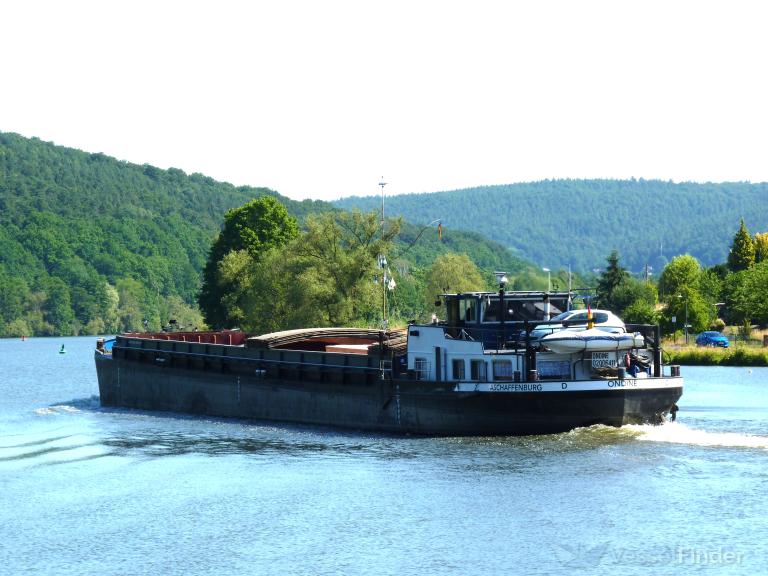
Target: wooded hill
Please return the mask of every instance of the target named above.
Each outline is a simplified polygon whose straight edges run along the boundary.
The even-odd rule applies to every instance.
[[[387,212],[392,215],[407,214],[412,222],[429,222],[440,217],[445,228],[475,231],[510,248],[520,257],[555,270],[570,265],[574,270],[587,271],[605,267],[606,254],[617,249],[625,267],[638,274],[648,263],[658,275],[671,257],[686,253],[693,255],[706,267],[725,262],[732,237],[742,217],[751,231],[768,231],[768,183],[677,183],[651,180],[550,180],[530,183],[490,186],[435,193],[407,194],[387,197]],[[347,197],[334,203],[339,207],[366,210],[376,207],[379,197]]]
[[[196,303],[201,273],[213,239],[222,225],[224,213],[262,194],[275,196],[301,224],[308,214],[337,209],[321,201],[292,201],[269,189],[226,184],[197,173],[189,175],[175,168],[166,170],[117,160],[100,153],[88,153],[9,133],[0,133],[0,336],[105,333],[140,328],[145,318],[154,330],[174,316],[189,325],[201,322]],[[439,254],[450,250],[470,253],[482,270],[504,269],[536,278],[536,268],[475,233],[452,232],[438,242],[436,229],[426,230],[416,244],[408,248],[422,228],[405,225],[396,252],[402,270],[427,265]]]

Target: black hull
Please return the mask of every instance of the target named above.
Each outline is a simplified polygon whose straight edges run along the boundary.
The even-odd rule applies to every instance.
[[[374,372],[362,378],[311,376],[287,373],[272,378],[266,370],[242,369],[203,362],[201,366],[176,366],[157,360],[148,362],[97,354],[96,363],[102,406],[108,406],[328,426],[360,430],[424,435],[457,436],[527,435],[557,433],[595,424],[618,426],[631,423],[660,423],[682,395],[683,386],[646,389],[617,389],[559,392],[456,392],[454,382],[433,382],[408,379],[382,379]]]

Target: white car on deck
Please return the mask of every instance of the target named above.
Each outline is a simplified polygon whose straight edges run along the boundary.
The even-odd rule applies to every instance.
[[[543,337],[555,332],[565,329],[574,330],[587,330],[587,317],[588,311],[584,309],[564,311],[550,320],[551,324],[541,324],[531,331],[530,338],[532,344],[538,343]],[[592,315],[593,327],[611,333],[624,333],[626,330],[624,322],[617,316],[608,310],[595,309],[591,311]]]

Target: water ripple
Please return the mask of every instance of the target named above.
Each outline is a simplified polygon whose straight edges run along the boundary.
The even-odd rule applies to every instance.
[[[15,448],[19,448],[43,445],[48,443],[66,439],[71,437],[73,435],[65,435],[61,436],[55,436],[50,438],[46,438],[24,442],[16,444],[0,445],[0,450],[5,449]]]

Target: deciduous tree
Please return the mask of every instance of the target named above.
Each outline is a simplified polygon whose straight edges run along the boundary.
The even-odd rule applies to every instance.
[[[315,304],[323,313],[323,318],[330,325],[341,325],[354,321],[371,323],[381,316],[385,289],[384,273],[392,274],[387,265],[382,269],[376,268],[379,264],[379,255],[389,254],[392,241],[396,237],[401,225],[401,220],[390,221],[388,228],[382,232],[376,211],[365,214],[355,210],[351,212],[327,213],[309,217],[307,221],[307,232],[295,246],[296,255],[302,259],[306,277],[313,279],[311,284],[316,300]],[[378,284],[373,283],[378,277]]]
[[[763,326],[768,325],[768,262],[762,262],[749,269],[731,274],[726,278],[724,290],[726,305],[730,315],[730,320],[736,324],[748,324],[756,322]]]
[[[755,254],[755,262],[757,263],[762,262],[768,260],[768,232],[764,233],[756,233],[754,238]]]
[[[245,251],[254,263],[258,262],[262,254],[274,247],[283,246],[298,235],[298,226],[295,218],[289,215],[285,207],[272,196],[264,195],[240,207],[227,212],[222,230],[212,245],[208,260],[203,271],[203,280],[198,302],[208,324],[213,327],[220,328],[239,323],[243,319],[233,308],[234,316],[230,315],[231,295],[238,287],[220,274],[220,264],[226,255],[233,251]]]
[[[426,282],[424,295],[425,311],[433,312],[437,310],[435,306],[436,297],[444,293],[455,293],[482,290],[487,286],[481,274],[475,265],[466,254],[449,253],[438,256],[426,274]]]
[[[665,312],[661,319],[665,331],[672,332],[683,327],[686,316],[692,331],[698,331],[705,330],[714,319],[716,310],[713,301],[707,299],[701,291],[701,283],[702,270],[698,261],[692,255],[681,255],[673,258],[663,271],[660,279],[659,290],[663,295],[663,301],[665,305]],[[673,317],[677,318],[675,322],[671,322]]]

